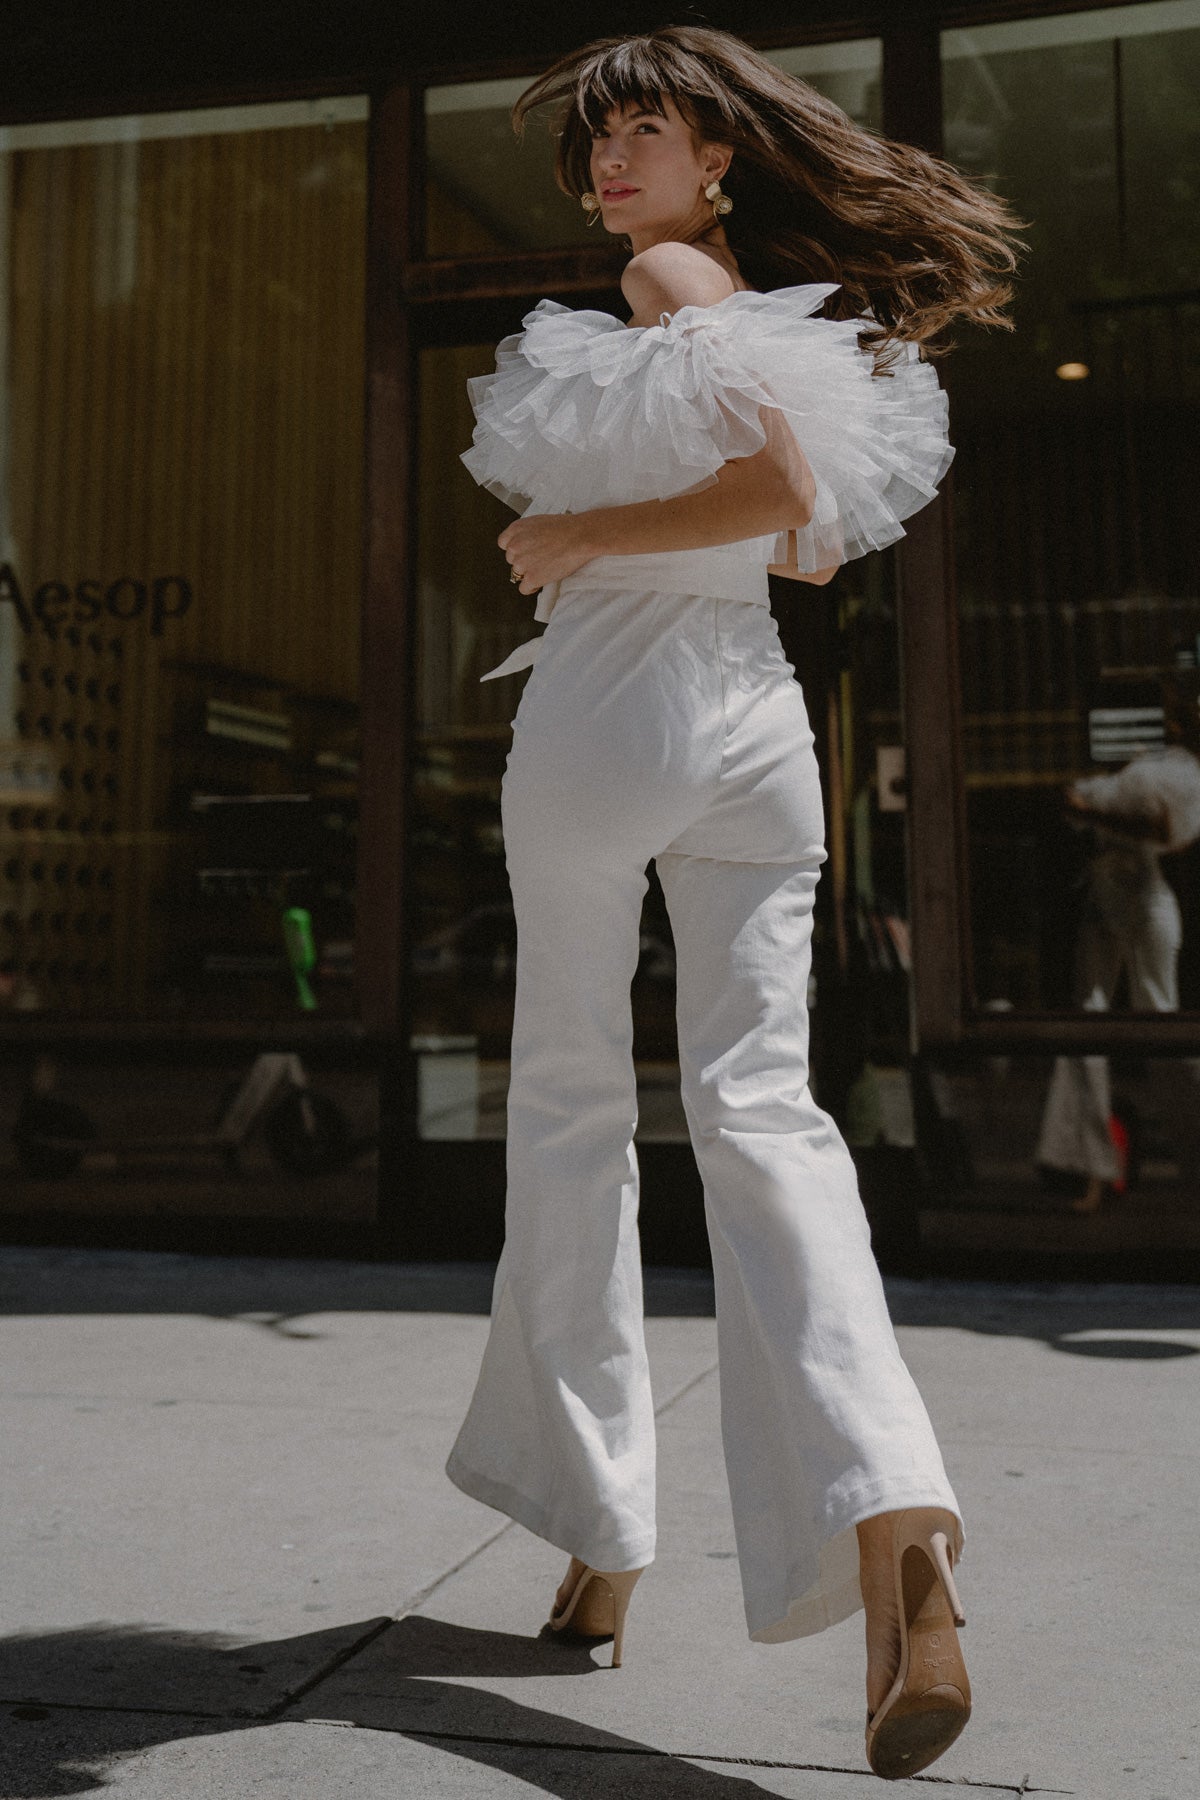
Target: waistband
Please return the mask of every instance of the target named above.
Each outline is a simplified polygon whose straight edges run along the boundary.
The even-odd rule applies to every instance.
[[[548,622],[560,593],[601,589],[687,595],[745,601],[769,607],[767,565],[721,548],[705,549],[596,557],[565,579],[547,584],[538,594],[534,616],[536,621]],[[482,682],[532,666],[539,658],[542,636],[538,636],[519,645],[502,663],[479,678]]]

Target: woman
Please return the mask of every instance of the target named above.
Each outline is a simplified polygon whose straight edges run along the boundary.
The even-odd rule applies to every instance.
[[[806,994],[814,891],[826,850],[813,733],[767,602],[767,569],[823,583],[845,559],[894,541],[949,467],[945,398],[920,352],[956,314],[999,325],[1012,259],[1004,204],[921,152],[879,140],[731,36],[702,28],[673,28],[594,45],[552,67],[516,104],[515,124],[544,101],[560,102],[559,183],[633,250],[621,280],[630,320],[541,302],[470,390],[478,421],[467,463],[476,479],[524,513],[498,539],[522,594],[535,594],[546,630],[483,679],[529,667],[502,786],[502,822],[519,935],[508,1120],[506,1236],[479,1382],[446,1469],[454,1483],[572,1555],[549,1623],[613,1641],[616,1667],[631,1587],[654,1553],[654,1427],[643,1336],[630,1000],[648,862],[654,858],[676,939],[682,1096],[704,1187],[716,1282],[723,1438],[750,1636],[771,1643],[819,1631],[865,1607],[869,1761],[880,1775],[909,1775],[938,1757],[966,1723],[971,1697],[954,1626],[964,1621],[951,1573],[965,1542],[960,1514],[921,1398],[898,1351],[847,1146],[808,1090]]]
[[[1183,919],[1178,899],[1161,866],[1161,856],[1185,849],[1200,837],[1200,730],[1194,694],[1171,686],[1164,695],[1164,746],[1143,749],[1120,769],[1075,780],[1063,792],[1066,815],[1076,827],[1093,826],[1097,842],[1086,873],[1085,891],[1074,953],[1075,1005],[1090,1012],[1109,1010],[1123,971],[1133,1010],[1171,1012],[1179,1010],[1178,964],[1183,941]],[[1110,1072],[1106,1056],[1056,1056],[1034,1157],[1038,1167],[1085,1177],[1086,1188],[1070,1202],[1073,1210],[1086,1215],[1100,1211],[1109,1185],[1124,1184],[1124,1158],[1113,1135]]]

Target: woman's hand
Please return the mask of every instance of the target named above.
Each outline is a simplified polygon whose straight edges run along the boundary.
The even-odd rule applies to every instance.
[[[497,541],[513,570],[520,576],[518,592],[532,595],[550,582],[561,580],[574,573],[597,554],[586,529],[586,514],[547,514],[521,517],[511,524],[500,534]]]
[[[607,555],[628,556],[715,547],[807,526],[813,514],[816,478],[781,415],[764,405],[762,415],[767,441],[759,451],[721,463],[711,484],[665,500],[655,499],[586,509],[578,514],[526,514],[498,536],[510,564],[521,575],[520,592],[534,593],[548,582],[561,580],[595,558]],[[821,582],[835,570],[815,572]]]

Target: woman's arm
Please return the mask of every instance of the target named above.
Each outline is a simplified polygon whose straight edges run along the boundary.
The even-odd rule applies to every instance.
[[[749,538],[771,535],[808,524],[814,504],[815,484],[811,468],[779,414],[765,407],[761,415],[768,442],[755,455],[724,462],[711,486],[687,495],[589,510],[580,514],[527,516],[513,522],[497,539],[511,566],[521,574],[520,592],[533,593],[552,580],[561,580],[595,557],[714,547]]]
[[[595,557],[714,547],[748,538],[770,535],[808,524],[815,501],[815,482],[810,465],[778,412],[765,406],[760,413],[767,443],[755,454],[723,463],[712,486],[676,498],[597,508],[579,514],[526,516],[507,527],[497,539],[511,566],[521,574],[520,592],[533,593],[550,581],[563,579]],[[684,305],[711,305],[735,291],[727,274],[709,257],[687,245],[663,243],[631,259],[621,284],[637,318],[645,310],[676,311]]]

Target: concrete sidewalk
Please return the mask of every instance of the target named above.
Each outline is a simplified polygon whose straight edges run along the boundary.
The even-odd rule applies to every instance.
[[[104,1793],[112,1800],[237,1800],[260,1795],[381,1800],[548,1794],[570,1800],[854,1799],[885,1791],[865,1766],[862,1615],[790,1646],[754,1646],[746,1639],[720,1446],[711,1287],[699,1276],[648,1276],[648,1328],[660,1423],[660,1553],[631,1606],[624,1669],[609,1671],[607,1645],[592,1652],[538,1636],[565,1558],[451,1487],[441,1468],[470,1393],[484,1339],[491,1270],[31,1249],[0,1250],[3,1625],[0,1640],[0,1793],[17,1798]],[[1199,1289],[887,1281],[903,1352],[927,1400],[967,1521],[961,1582],[975,1714],[957,1746],[898,1792],[953,1785],[975,1794],[1068,1793],[1090,1800],[1193,1800],[1200,1792]]]

